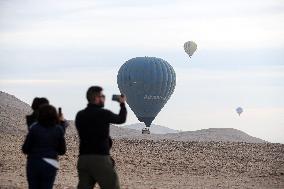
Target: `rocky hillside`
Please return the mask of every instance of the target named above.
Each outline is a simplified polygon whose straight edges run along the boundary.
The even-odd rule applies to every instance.
[[[177,133],[180,131],[176,130],[163,126],[159,125],[151,124],[150,131],[153,134],[164,134],[173,133]],[[132,124],[123,126],[123,128],[125,128],[137,130],[141,132],[141,131],[145,126],[145,124],[143,123],[135,123],[137,124]]]
[[[31,113],[31,109],[29,105],[27,103],[23,102],[14,96],[4,92],[0,91],[0,118],[1,116],[0,123],[0,132],[3,133],[16,133],[25,131],[27,127],[26,128],[25,121],[25,116],[30,113]]]
[[[249,135],[242,131],[232,128],[208,128],[210,129],[205,129],[194,131],[188,131],[172,134],[168,134],[164,135],[164,138],[175,140],[184,141],[218,141],[237,142],[258,143],[260,143],[267,142],[263,140]]]
[[[135,124],[134,126],[132,125],[124,127],[111,125],[111,136],[114,138],[144,139],[155,140],[164,140],[162,139],[181,141],[214,141],[237,142],[260,143],[266,142],[265,141],[251,136],[243,132],[236,129],[230,128],[215,128],[205,129],[194,131],[176,132],[178,131],[170,129],[166,127],[154,125],[154,129],[159,130],[159,133],[163,133],[172,132],[174,133],[163,134],[152,134],[156,132],[154,132],[150,135],[142,135],[140,126],[143,124]],[[26,131],[25,120],[25,116],[31,112],[30,106],[13,96],[4,92],[0,92],[0,110],[1,120],[0,131],[3,133],[17,133]],[[76,134],[75,126],[73,121],[70,121],[70,126],[67,131],[70,134]]]

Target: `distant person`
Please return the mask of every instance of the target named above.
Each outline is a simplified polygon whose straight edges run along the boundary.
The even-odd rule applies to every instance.
[[[118,115],[111,112],[111,111],[104,109],[105,95],[102,93],[103,89],[98,86],[93,86],[88,89],[86,96],[88,101],[88,104],[86,108],[78,112],[75,121],[80,140],[79,155],[78,166],[77,164],[79,178],[78,189],[90,189],[94,187],[97,182],[102,189],[119,189],[120,187],[118,176],[115,169],[114,164],[110,155],[110,150],[112,143],[109,133],[110,127],[110,123],[121,124],[125,122],[126,120],[127,111],[125,105],[125,97],[120,96],[118,100],[120,104],[120,111]]]
[[[66,151],[66,145],[64,135],[64,131],[61,126],[58,125],[58,120],[59,118],[56,110],[53,106],[49,105],[44,105],[39,108],[38,112],[38,116],[37,123],[31,127],[27,135],[22,148],[23,153],[27,155],[27,166],[26,170],[29,189],[52,189],[55,179],[57,171],[59,167],[58,159],[58,155],[64,155]]]
[[[35,97],[33,101],[31,107],[33,111],[32,114],[26,116],[26,123],[29,131],[32,126],[33,125],[37,123],[38,116],[39,112],[39,108],[45,105],[49,105],[49,100],[47,98],[43,97]],[[64,119],[59,119],[58,125],[59,124],[64,129],[64,133],[68,126],[68,122]],[[59,115],[62,116],[63,118],[63,115]]]

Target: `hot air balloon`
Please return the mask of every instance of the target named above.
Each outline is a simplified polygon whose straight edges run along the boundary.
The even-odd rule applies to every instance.
[[[169,63],[162,59],[154,57],[137,57],[129,60],[124,63],[119,69],[117,77],[117,81],[118,87],[121,93],[127,95],[127,102],[131,109],[134,113],[140,122],[144,122],[146,126],[142,131],[142,133],[150,133],[149,128],[152,122],[167,102],[174,91],[176,83],[176,76],[175,72],[173,68]]]
[[[239,107],[235,109],[237,110],[235,111],[238,113],[239,117],[240,115],[243,111],[243,108]]]
[[[192,55],[193,55],[197,48],[197,44],[196,43],[192,41],[187,41],[189,42],[185,42],[184,44],[184,48],[185,52],[189,55],[190,59]]]

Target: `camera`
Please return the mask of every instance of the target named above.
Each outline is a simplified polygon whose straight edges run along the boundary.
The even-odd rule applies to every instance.
[[[123,94],[119,95],[114,95],[112,96],[112,100],[115,101],[119,102],[119,98],[121,97],[125,97],[124,96]]]

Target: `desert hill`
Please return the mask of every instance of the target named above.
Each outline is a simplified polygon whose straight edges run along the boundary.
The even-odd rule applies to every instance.
[[[164,126],[153,124],[151,124],[150,129],[151,133],[154,134],[161,134],[176,133],[180,132],[180,131],[169,128]],[[140,131],[145,127],[145,124],[143,123],[136,123],[134,124],[126,125],[121,128],[125,128],[132,129]]]
[[[189,131],[179,132],[175,130],[162,126],[157,125],[153,125],[152,131],[152,135],[141,135],[141,130],[143,127],[143,123],[133,124],[134,125],[119,126],[111,125],[111,136],[114,138],[144,139],[157,140],[164,140],[162,139],[181,141],[218,141],[237,142],[260,143],[265,142],[265,141],[251,136],[243,132],[236,129],[230,128],[213,128],[205,129],[194,131]],[[0,132],[14,132],[16,133],[26,131],[25,120],[25,116],[31,112],[31,109],[29,105],[13,96],[4,92],[0,92],[0,107],[1,123]],[[73,121],[70,121],[70,126],[67,132],[71,134],[76,134],[75,126]]]
[[[273,189],[284,188],[284,144],[264,143],[261,139],[256,139],[240,131],[232,129],[207,129],[196,131],[191,131],[161,135],[157,134],[145,135],[141,135],[141,131],[113,126],[111,128],[111,134],[114,139],[114,143],[111,153],[116,162],[116,167],[120,180],[121,188],[128,189],[162,189],[177,188],[181,189],[210,188],[234,188]],[[1,122],[0,142],[1,146],[0,153],[0,188],[11,189],[9,188],[20,189],[27,188],[26,174],[25,172],[26,158],[20,151],[26,132],[25,119],[25,115],[30,112],[30,106],[18,99],[6,93],[1,92],[0,100]],[[66,155],[60,157],[60,167],[55,184],[55,189],[75,189],[78,181],[76,168],[78,155],[78,138],[72,121],[66,135],[67,151]],[[219,137],[226,141],[218,141]]]

